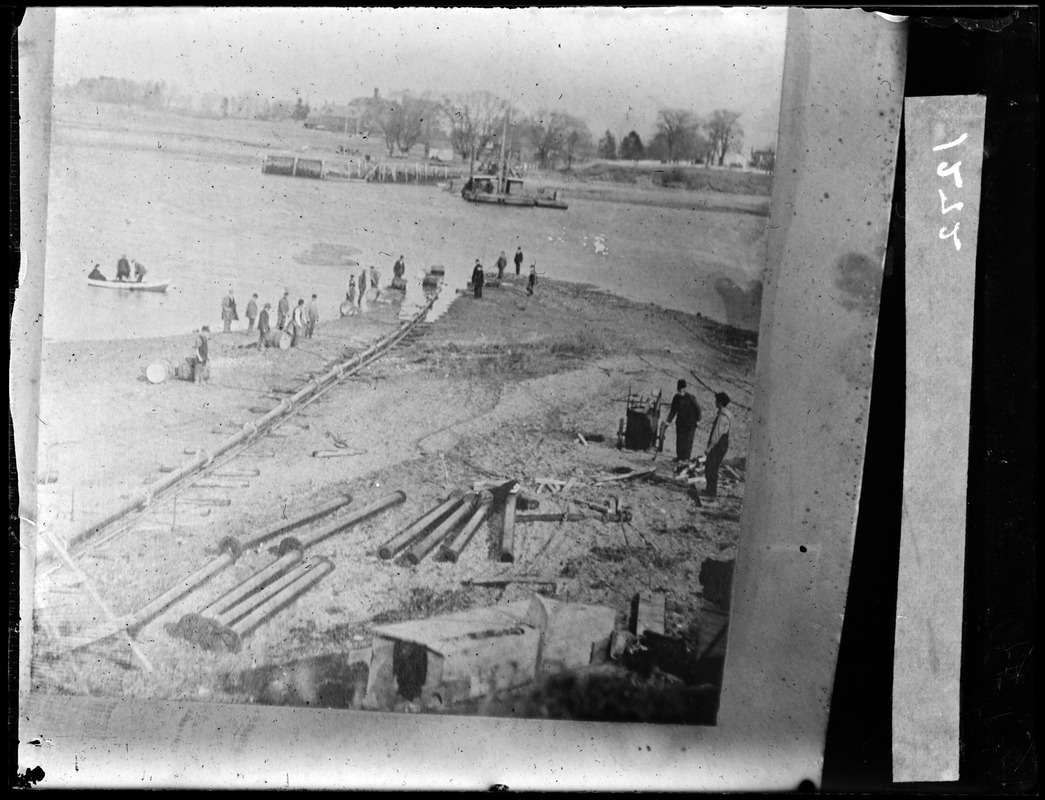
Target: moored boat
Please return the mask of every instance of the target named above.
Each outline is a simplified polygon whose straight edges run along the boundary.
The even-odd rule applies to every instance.
[[[132,291],[157,292],[165,292],[170,284],[171,280],[153,281],[143,281],[139,282],[110,280],[98,280],[88,278],[88,285],[98,288],[113,289]]]

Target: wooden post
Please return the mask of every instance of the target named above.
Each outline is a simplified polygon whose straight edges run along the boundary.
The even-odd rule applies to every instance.
[[[502,536],[499,557],[500,562],[512,563],[515,559],[514,548],[515,548],[514,535],[516,507],[520,489],[517,483],[506,497],[502,531]]]

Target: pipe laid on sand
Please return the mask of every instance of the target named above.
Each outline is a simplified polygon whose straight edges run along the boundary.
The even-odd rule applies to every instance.
[[[402,490],[397,490],[366,506],[360,508],[341,520],[337,521],[326,527],[298,537],[287,537],[280,543],[279,554],[284,554],[293,548],[305,549],[316,544],[332,535],[355,525],[389,508],[403,503],[406,499],[406,495]]]
[[[450,544],[444,543],[440,548],[437,560],[452,563],[456,563],[461,554],[473,538],[475,533],[490,511],[493,503],[493,497],[487,491],[480,494],[478,504],[460,532]]]
[[[345,494],[321,506],[290,520],[281,520],[242,542],[227,536],[219,543],[220,555],[175,586],[125,619],[126,625],[134,635],[149,622],[176,602],[189,594],[227,566],[236,561],[243,550],[253,549],[271,539],[321,518],[351,503],[353,499],[350,494]]]
[[[293,549],[271,561],[264,567],[216,599],[197,611],[199,615],[207,617],[217,617],[224,611],[236,605],[258,590],[264,587],[273,579],[281,575],[302,559],[302,550]]]
[[[400,325],[396,332],[366,348],[363,352],[332,368],[321,380],[311,379],[309,385],[299,390],[291,390],[292,398],[281,401],[280,405],[256,422],[245,424],[240,432],[225,440],[210,452],[203,450],[196,452],[196,458],[177,470],[145,488],[143,492],[99,521],[69,539],[68,547],[76,547],[124,517],[149,505],[157,494],[167,490],[190,474],[208,466],[218,457],[252,437],[261,436],[264,428],[278,417],[286,414],[293,405],[320,391],[328,380],[344,377],[345,370],[359,368],[367,358],[395,344],[425,317],[438,298],[435,294],[411,320]]]
[[[379,557],[386,560],[390,559],[424,533],[441,519],[463,498],[464,494],[461,490],[455,490],[439,505],[422,516],[390,540],[380,546],[378,550]]]
[[[450,533],[475,507],[479,496],[474,493],[468,493],[462,500],[457,508],[441,523],[426,536],[411,547],[406,556],[407,564],[416,565]]]
[[[229,625],[233,622],[250,614],[254,608],[259,607],[286,587],[301,577],[316,565],[316,559],[306,559],[294,564],[290,569],[285,570],[278,579],[266,584],[256,593],[231,606],[227,606],[218,613],[203,613],[203,616],[209,616],[217,622],[224,625]],[[294,551],[296,555],[300,558],[300,551]],[[293,554],[288,554],[285,558]]]
[[[256,607],[251,613],[233,624],[231,628],[241,639],[250,632],[291,603],[334,569],[333,563],[327,559],[323,560],[299,578],[262,604]]]

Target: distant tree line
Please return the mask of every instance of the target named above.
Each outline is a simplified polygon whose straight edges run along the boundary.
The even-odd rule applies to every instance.
[[[569,169],[591,158],[630,161],[649,159],[670,163],[723,164],[729,152],[740,152],[744,133],[737,112],[720,108],[703,117],[687,109],[665,108],[658,112],[652,137],[647,142],[633,129],[619,140],[608,129],[597,142],[584,119],[565,111],[545,108],[530,114],[488,91],[474,91],[455,95],[415,94],[408,91],[381,98],[375,89],[373,97],[357,99],[338,112],[327,106],[317,112],[299,95],[292,100],[248,95],[186,95],[162,81],[136,81],[105,76],[85,79],[64,90],[97,102],[133,105],[219,117],[300,121],[309,126],[314,113],[343,121],[347,133],[349,114],[354,115],[354,130],[381,135],[389,156],[408,153],[420,144],[426,159],[436,144],[448,142],[454,153],[474,167],[495,168],[502,147],[513,165],[526,159],[543,169]]]
[[[739,122],[740,113],[720,108],[704,119],[685,109],[665,108],[658,113],[655,132],[648,144],[644,144],[639,134],[633,129],[617,144],[611,132],[606,131],[597,148],[598,158],[634,161],[652,159],[675,164],[686,162],[723,165],[728,152],[740,152],[744,132]]]

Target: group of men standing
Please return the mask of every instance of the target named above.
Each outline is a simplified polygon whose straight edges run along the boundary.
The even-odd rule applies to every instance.
[[[296,346],[300,338],[312,338],[320,317],[316,294],[311,294],[311,301],[306,305],[304,298],[299,300],[292,310],[289,290],[285,290],[277,305],[276,329],[288,331],[292,335],[291,346]],[[247,335],[253,334],[256,326],[259,335],[257,346],[259,350],[266,347],[268,336],[272,329],[271,314],[272,303],[266,302],[259,311],[258,294],[254,293],[248,302],[245,313],[248,321]],[[232,289],[222,301],[221,312],[225,332],[230,332],[232,323],[239,320],[236,299]]]
[[[368,281],[368,273],[365,268],[360,274],[358,284],[354,275],[350,277],[349,284],[345,300],[341,305],[339,310],[342,317],[365,312],[367,307],[368,291],[373,293],[373,299],[377,299],[380,293],[380,272],[372,265],[369,269],[369,285]],[[402,255],[393,268],[397,278],[401,272],[405,272],[405,266]]]
[[[732,415],[729,410],[730,398],[725,392],[716,392],[715,397],[716,413],[704,453],[705,462],[706,496],[711,499],[717,499],[718,472],[728,449]],[[686,380],[678,380],[677,393],[673,398],[666,422],[669,426],[676,419],[676,463],[681,466],[692,460],[692,451],[697,425],[701,418],[701,409],[698,402],[687,390]]]
[[[481,299],[485,278],[485,272],[480,259],[476,259],[472,274],[471,282],[475,299]],[[496,263],[498,281],[502,279],[508,262],[504,251],[501,251]],[[527,293],[532,296],[535,291],[537,280],[535,262],[531,267],[527,288]],[[524,256],[520,245],[514,256],[515,271],[516,277],[520,275]]]

